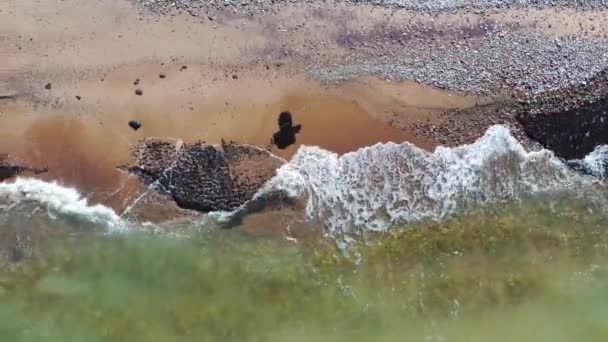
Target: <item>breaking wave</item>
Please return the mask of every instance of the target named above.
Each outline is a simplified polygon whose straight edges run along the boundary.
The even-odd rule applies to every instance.
[[[394,143],[378,144],[341,156],[318,147],[303,146],[290,161],[277,170],[277,175],[265,184],[251,200],[235,211],[228,213],[211,213],[212,218],[224,222],[237,219],[249,213],[262,210],[269,204],[302,203],[307,220],[324,225],[327,235],[347,243],[369,232],[385,232],[392,226],[428,220],[441,220],[453,215],[503,201],[516,201],[529,195],[564,191],[577,194],[588,194],[585,189],[595,189],[599,179],[605,178],[608,164],[608,146],[600,146],[582,160],[563,161],[548,150],[526,151],[505,126],[493,126],[475,143],[452,148],[439,147],[433,152],[425,151],[407,142],[399,144]],[[124,231],[131,227],[128,221],[104,205],[90,205],[76,189],[66,188],[57,183],[25,178],[18,178],[12,182],[0,183],[0,214],[9,215],[15,212],[42,211],[52,219],[62,218],[95,224],[109,231]],[[599,198],[601,203],[608,203],[603,192]]]
[[[19,211],[23,212],[25,207],[32,203],[35,210],[41,206],[51,218],[62,217],[66,217],[72,219],[76,219],[104,227],[109,231],[120,231],[126,229],[126,223],[110,208],[100,205],[89,205],[86,199],[82,197],[79,192],[75,189],[64,187],[54,182],[46,182],[41,180],[25,178],[17,178],[14,182],[0,183],[0,210],[10,214]]]
[[[580,172],[596,177],[600,179],[605,179],[607,175],[606,172],[608,169],[608,145],[599,145],[590,153],[582,159],[578,160],[571,160],[567,162],[571,167]]]
[[[608,147],[599,148],[583,160],[574,162],[587,172],[577,172],[569,165],[548,150],[528,152],[510,133],[505,126],[493,126],[475,143],[452,148],[438,147],[432,154],[407,142],[399,144],[394,143],[378,144],[341,156],[318,147],[302,146],[291,161],[279,169],[276,175],[251,200],[233,213],[215,214],[215,218],[224,222],[236,216],[259,209],[263,203],[285,197],[305,201],[307,218],[322,223],[330,236],[348,238],[358,236],[368,231],[386,231],[393,225],[428,220],[441,220],[451,215],[501,201],[513,201],[530,194],[572,189],[577,190],[598,180],[594,177],[603,175],[603,166],[608,156]]]

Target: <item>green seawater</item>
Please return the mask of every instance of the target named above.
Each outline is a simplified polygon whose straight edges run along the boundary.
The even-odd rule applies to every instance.
[[[89,233],[83,229],[37,242],[38,251],[17,262],[5,263],[0,274],[0,341],[396,341],[608,341],[608,220],[603,211],[578,200],[564,200],[550,203],[537,199],[518,204],[502,205],[443,222],[400,227],[355,246],[346,254],[339,252],[328,239],[305,239],[296,242],[277,237],[252,238],[236,230],[206,230],[192,226],[187,237],[169,237],[161,234],[139,233],[104,235]]]

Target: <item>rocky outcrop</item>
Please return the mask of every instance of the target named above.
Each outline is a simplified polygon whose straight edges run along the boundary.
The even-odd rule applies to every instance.
[[[202,143],[185,144],[178,139],[147,138],[133,148],[133,163],[120,168],[136,176],[142,181],[160,192],[169,196],[182,208],[205,212],[221,210],[225,211],[237,208],[250,199],[265,182],[274,176],[276,171],[285,161],[264,150],[253,146],[230,143],[223,143],[219,146]]]
[[[47,171],[46,169],[37,169],[25,166],[18,165],[14,163],[4,160],[3,161],[0,155],[0,181],[3,181],[7,179],[15,177],[23,173],[29,173],[38,174],[43,173]]]
[[[546,148],[553,150],[557,155],[565,159],[579,159],[591,152],[599,145],[608,144],[608,71],[605,70],[583,85],[567,88],[547,94],[543,94],[525,103],[521,112],[517,115],[517,119],[521,124],[529,137],[538,142]]]
[[[489,126],[497,124],[507,125],[522,144],[532,150],[540,145],[555,152],[557,156],[569,160],[582,158],[591,152],[599,145],[608,144],[608,70],[605,70],[583,84],[576,86],[571,86],[555,91],[542,93],[532,97],[523,95],[499,99],[492,103],[468,108],[448,111],[440,116],[438,122],[413,124],[411,128],[417,136],[425,137],[440,145],[455,146],[473,142],[484,134]]]

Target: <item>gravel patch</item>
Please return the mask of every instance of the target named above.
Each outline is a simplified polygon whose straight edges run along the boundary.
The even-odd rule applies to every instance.
[[[472,9],[487,9],[524,8],[537,8],[542,9],[556,7],[566,7],[584,9],[599,9],[608,7],[608,0],[347,0],[343,2],[371,4],[386,7],[392,7],[412,10],[438,12],[454,11]]]
[[[582,83],[608,66],[608,40],[604,38],[591,39],[577,36],[571,36],[557,40],[544,34],[517,32],[502,33],[473,40],[460,41],[454,44],[429,41],[418,41],[396,51],[384,51],[383,55],[367,56],[354,54],[338,64],[325,66],[311,66],[308,71],[311,76],[329,83],[344,81],[367,75],[374,75],[391,80],[414,80],[418,82],[456,91],[487,95],[522,93],[533,94],[554,90],[570,85]]]
[[[203,17],[223,11],[252,15],[257,13],[272,12],[277,10],[277,6],[288,4],[326,4],[330,3],[361,5],[368,5],[428,12],[449,12],[467,10],[503,9],[508,8],[540,8],[565,7],[583,9],[608,9],[608,0],[335,0],[331,1],[327,0],[130,0],[155,12],[166,13],[173,11],[185,11],[194,16]]]
[[[411,80],[449,90],[482,95],[537,94],[582,83],[608,66],[608,36],[581,31],[575,35],[556,39],[537,27],[518,27],[516,22],[508,26],[486,21],[476,27],[445,27],[430,25],[419,27],[387,26],[380,22],[368,32],[354,33],[346,28],[336,36],[328,35],[328,39],[347,53],[336,58],[325,58],[323,46],[297,48],[293,46],[287,48],[290,38],[289,32],[278,32],[270,41],[268,53],[259,52],[260,58],[297,60],[305,65],[309,76],[330,84],[371,75],[394,81]],[[608,0],[345,0],[329,1],[317,0],[131,0],[144,7],[160,13],[187,12],[211,21],[220,13],[263,16],[289,4],[311,4],[311,9],[328,9],[329,3],[364,4],[403,9],[429,11],[437,14],[448,11],[463,10],[479,14],[485,9],[532,8],[546,8],[565,7],[588,11],[608,8]],[[343,15],[331,21],[350,20]]]

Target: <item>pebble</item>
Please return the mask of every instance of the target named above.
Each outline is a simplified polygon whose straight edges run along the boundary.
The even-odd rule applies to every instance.
[[[130,120],[128,124],[133,130],[137,131],[141,126],[141,122],[138,120]]]
[[[535,94],[556,90],[568,86],[582,83],[608,66],[608,39],[573,36],[559,40],[559,47],[552,38],[536,32],[525,32],[504,32],[503,39],[496,39],[492,34],[462,46],[429,41],[418,41],[407,44],[401,49],[390,51],[382,50],[376,55],[356,54],[344,59],[337,64],[321,65],[313,65],[308,68],[308,75],[328,83],[341,82],[369,75],[375,75],[392,81],[411,80],[449,90],[482,95],[494,95],[505,93],[521,92]]]

